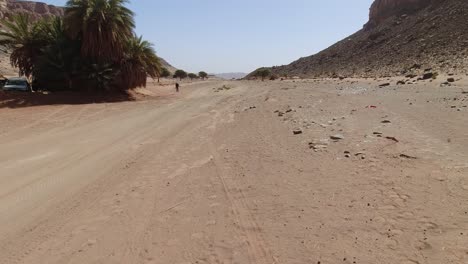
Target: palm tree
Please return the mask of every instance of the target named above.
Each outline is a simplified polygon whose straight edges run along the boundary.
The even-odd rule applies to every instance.
[[[34,73],[37,83],[46,82],[50,84],[51,81],[55,81],[59,84],[65,84],[69,90],[74,90],[73,84],[82,69],[82,61],[80,57],[80,41],[72,40],[65,34],[63,19],[59,17],[55,17],[50,20],[42,21],[48,44],[43,50],[42,55],[38,58],[37,66]]]
[[[83,56],[99,62],[118,62],[124,57],[125,41],[133,36],[133,30],[135,25],[132,11],[124,6],[129,0],[69,0],[66,5],[65,18],[66,31],[72,39],[80,39],[82,43],[81,52]]]
[[[3,45],[12,50],[10,58],[11,65],[19,69],[19,74],[29,77],[31,76],[34,70],[37,59],[42,53],[42,49],[47,45],[47,38],[43,27],[43,23],[34,23],[28,14],[20,13],[12,17],[12,21],[4,21],[3,23],[6,28],[6,31],[0,31],[0,45]]]
[[[134,36],[128,40],[125,50],[125,56],[121,65],[121,73],[120,71],[122,85],[127,89],[146,86],[147,77],[150,77],[154,79],[160,77],[162,68],[159,58],[157,56],[151,43],[142,39],[142,37]]]

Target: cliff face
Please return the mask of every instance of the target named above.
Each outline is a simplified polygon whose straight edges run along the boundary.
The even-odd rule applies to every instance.
[[[368,29],[380,25],[384,21],[389,18],[393,16],[397,16],[405,14],[411,14],[426,7],[431,4],[432,0],[375,0],[370,9],[369,20],[365,27]]]
[[[28,13],[33,17],[37,19],[42,17],[53,16],[64,16],[64,8],[51,5],[48,5],[44,3],[27,1],[4,0],[0,0],[0,18],[4,19],[8,19],[10,17],[14,14],[21,12]]]

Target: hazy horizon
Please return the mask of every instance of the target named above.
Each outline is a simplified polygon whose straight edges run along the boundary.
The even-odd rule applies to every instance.
[[[283,1],[275,0],[266,1],[262,0],[251,1],[243,0],[234,2],[207,0],[202,2],[194,1],[183,1],[184,4],[174,4],[169,2],[141,0],[140,2],[131,1],[129,7],[136,13],[136,32],[155,45],[156,53],[175,67],[192,72],[204,71],[212,73],[250,72],[259,67],[288,64],[297,59],[317,53],[358,30],[367,22],[369,8],[373,0],[346,1],[342,0],[332,0],[324,2],[312,2],[304,0],[292,0],[285,5]],[[66,0],[45,0],[47,4],[65,5]]]

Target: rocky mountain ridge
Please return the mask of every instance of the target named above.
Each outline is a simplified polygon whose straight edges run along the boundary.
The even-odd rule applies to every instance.
[[[8,19],[10,16],[19,12],[27,13],[33,17],[37,19],[38,18],[50,16],[63,16],[64,12],[64,8],[46,4],[47,3],[28,1],[4,0],[0,0],[0,19]]]
[[[370,8],[369,17],[369,22],[364,27],[368,29],[379,25],[387,19],[393,16],[397,16],[405,14],[411,14],[426,7],[431,4],[435,0],[377,0],[373,2]]]
[[[281,76],[317,77],[376,77],[397,76],[422,73],[426,69],[432,68],[435,72],[444,73],[468,74],[468,1],[464,0],[376,0],[370,10],[369,22],[361,30],[328,48],[314,55],[297,60],[288,65],[270,68],[274,74]]]

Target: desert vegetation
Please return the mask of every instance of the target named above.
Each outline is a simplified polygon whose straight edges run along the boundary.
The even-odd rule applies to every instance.
[[[127,0],[69,0],[66,5],[64,17],[46,18],[34,21],[28,14],[20,13],[12,17],[11,21],[3,21],[5,32],[0,32],[0,45],[4,45],[12,51],[10,58],[11,65],[18,68],[20,74],[29,78],[35,88],[50,90],[125,90],[146,86],[147,76],[155,79],[164,76],[170,76],[167,70],[162,69],[160,60],[157,56],[152,44],[135,34],[134,13],[126,7]]]
[[[191,80],[196,79],[198,79],[199,78],[197,74],[193,73],[189,73],[188,76]]]
[[[173,78],[179,78],[181,80],[187,78],[188,76],[187,72],[186,72],[183,70],[177,70],[174,75]]]
[[[167,78],[171,76],[171,72],[166,68],[162,68],[161,71],[160,77],[165,78]]]
[[[266,78],[271,75],[271,71],[269,69],[265,68],[260,68],[255,71],[253,75],[258,78],[261,78],[263,82],[265,79]]]
[[[200,72],[199,72],[198,76],[203,80],[207,78],[208,78],[208,74],[206,72],[202,71]]]

